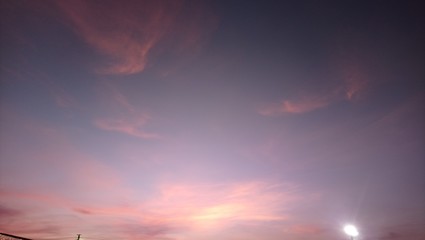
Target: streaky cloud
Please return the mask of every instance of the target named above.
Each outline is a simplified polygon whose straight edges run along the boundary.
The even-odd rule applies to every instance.
[[[158,139],[162,137],[159,134],[147,132],[145,129],[147,123],[152,119],[151,115],[139,109],[128,100],[127,96],[120,91],[115,85],[102,83],[98,89],[99,95],[99,99],[101,106],[107,110],[106,116],[95,117],[92,123],[99,129],[107,131],[115,132],[143,139]]]
[[[94,121],[94,125],[102,130],[118,132],[132,136],[145,139],[157,139],[161,137],[158,134],[145,132],[142,128],[145,125],[149,118],[144,116],[138,116],[138,117],[130,119],[98,119]]]
[[[330,100],[326,97],[310,97],[306,98],[296,101],[286,100],[280,101],[282,102],[270,104],[258,110],[258,113],[265,116],[271,116],[283,114],[287,113],[290,114],[299,114],[313,111],[327,106],[330,104]]]
[[[270,103],[258,109],[257,111],[260,115],[267,116],[274,116],[284,114],[301,114],[310,112],[324,108],[338,101],[347,101],[354,102],[359,99],[363,92],[368,88],[369,84],[365,78],[362,78],[358,72],[350,72],[342,84],[330,88],[327,92],[319,94],[317,93],[311,93],[307,95],[301,96],[291,100],[287,98],[276,103]]]

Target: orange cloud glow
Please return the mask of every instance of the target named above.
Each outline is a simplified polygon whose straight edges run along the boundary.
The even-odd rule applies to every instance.
[[[206,184],[195,185],[191,184],[187,185],[183,184],[167,184],[160,187],[160,194],[147,205],[155,215],[162,216],[171,223],[178,224],[182,224],[195,230],[206,231],[219,228],[222,229],[228,227],[237,222],[258,222],[281,221],[289,218],[284,212],[294,200],[300,197],[294,193],[295,187],[291,186],[275,185],[264,182],[246,182],[237,184],[210,185]]]
[[[302,200],[297,191],[297,187],[289,185],[275,184],[268,182],[242,182],[229,184],[184,184],[168,183],[156,186],[154,195],[136,204],[135,198],[129,205],[112,204],[102,201],[95,205],[86,203],[82,201],[74,202],[62,197],[37,193],[1,192],[2,195],[15,201],[22,199],[30,200],[36,203],[47,203],[50,209],[61,209],[75,216],[84,215],[84,224],[88,224],[94,227],[100,224],[111,227],[112,234],[124,235],[130,238],[153,236],[158,237],[180,236],[187,239],[192,239],[186,233],[205,235],[215,231],[223,231],[241,223],[256,224],[285,221],[290,217],[287,212],[295,202]],[[119,219],[125,219],[137,222],[139,227],[135,229],[124,220]],[[14,218],[20,217],[21,211],[17,212],[10,208],[4,208],[9,212],[20,214]],[[58,227],[57,231],[62,231],[71,227],[54,225]],[[31,217],[31,212],[23,211],[23,216]],[[15,226],[7,225],[9,231],[16,230]],[[72,222],[71,226],[78,225]]]

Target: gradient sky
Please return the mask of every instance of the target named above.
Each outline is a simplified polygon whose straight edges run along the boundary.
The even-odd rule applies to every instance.
[[[359,240],[425,240],[425,87],[425,22],[423,1],[165,1],[1,0],[1,25],[0,232],[36,239],[74,239],[79,233],[83,239],[176,240],[330,240],[347,239],[341,229],[346,222],[356,224],[360,232]]]

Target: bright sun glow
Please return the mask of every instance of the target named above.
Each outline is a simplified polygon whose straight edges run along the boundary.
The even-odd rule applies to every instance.
[[[344,228],[345,233],[350,236],[353,236],[354,237],[359,235],[359,233],[355,226],[351,225],[346,225]]]

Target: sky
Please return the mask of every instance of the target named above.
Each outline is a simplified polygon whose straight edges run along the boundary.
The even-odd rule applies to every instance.
[[[1,0],[0,57],[0,232],[36,239],[75,239],[79,233],[82,240],[107,240],[118,239],[141,240],[331,240],[348,239],[342,229],[345,223],[355,224],[359,230],[358,240],[418,240],[425,239],[425,58],[425,7],[423,1],[259,1],[101,0]]]

